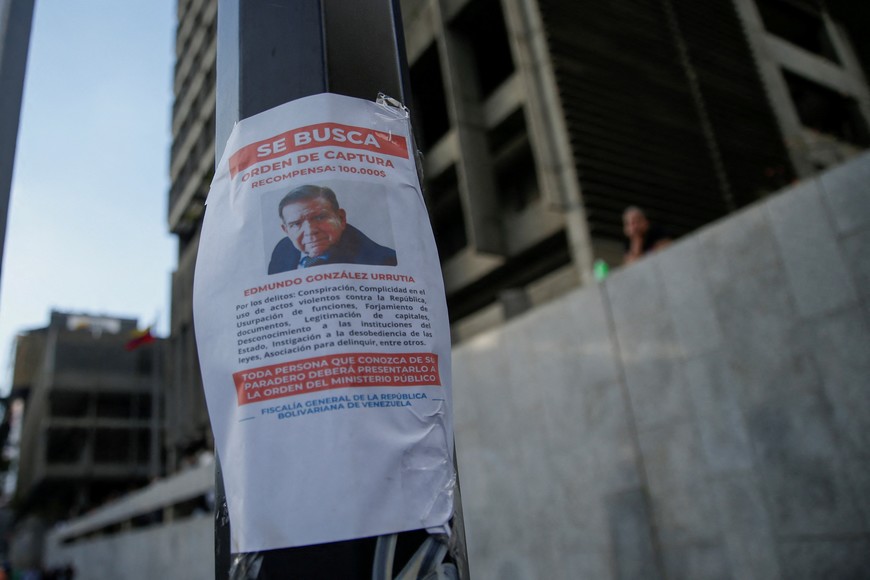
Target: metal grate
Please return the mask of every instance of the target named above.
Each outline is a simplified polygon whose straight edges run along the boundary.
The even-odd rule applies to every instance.
[[[628,205],[639,205],[679,236],[728,213],[732,191],[735,206],[741,206],[778,187],[769,168],[784,168],[791,175],[787,157],[732,3],[728,0],[712,0],[701,3],[682,0],[633,0],[617,3],[603,3],[586,0],[539,0],[593,237],[621,238],[621,211]]]

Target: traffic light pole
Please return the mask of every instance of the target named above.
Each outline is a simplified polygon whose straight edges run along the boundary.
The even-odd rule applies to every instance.
[[[406,59],[398,0],[272,0],[265,2],[246,0],[218,0],[216,157],[218,161],[235,123],[289,101],[326,92],[373,100],[381,93],[407,104],[410,99]],[[220,460],[218,456],[216,474],[215,555],[216,579],[379,580],[407,580],[428,578],[469,579],[458,477],[454,495],[454,515],[450,522],[451,534],[431,534],[424,530],[317,545],[240,554],[231,553],[229,521]]]

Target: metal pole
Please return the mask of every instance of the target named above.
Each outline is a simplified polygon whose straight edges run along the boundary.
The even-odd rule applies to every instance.
[[[283,103],[311,95],[328,92],[372,100],[381,92],[407,104],[410,99],[406,59],[398,0],[272,0],[266,3],[241,0],[218,0],[216,157],[219,161],[234,123]],[[415,557],[428,566],[434,558],[447,563],[437,578],[469,579],[458,480],[456,490],[450,540],[418,530],[387,536],[246,554],[231,554],[229,522],[219,456],[216,473],[216,579],[266,578],[292,578],[300,580],[392,580]],[[426,565],[418,572],[406,572],[401,580],[424,578]]]

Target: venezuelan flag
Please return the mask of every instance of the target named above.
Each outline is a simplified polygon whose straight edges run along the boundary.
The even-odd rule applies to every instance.
[[[156,341],[156,337],[154,337],[151,331],[151,327],[150,326],[144,330],[136,330],[131,333],[132,338],[124,346],[125,350],[131,351],[143,345]]]

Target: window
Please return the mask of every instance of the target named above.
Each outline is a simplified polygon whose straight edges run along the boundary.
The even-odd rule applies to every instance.
[[[46,461],[49,463],[77,463],[82,459],[88,436],[87,430],[82,428],[51,428],[47,434],[47,450]]]
[[[418,59],[410,69],[410,77],[412,97],[412,111],[415,137],[419,140],[418,146],[422,150],[426,150],[432,147],[446,134],[450,127],[445,98],[443,80],[438,55],[437,46],[433,43]]]
[[[830,38],[827,32],[824,21],[820,14],[805,4],[792,0],[757,0],[757,5],[765,27],[767,31],[804,49],[839,64],[839,60]]]
[[[867,126],[861,114],[857,103],[852,99],[819,84],[784,70],[783,73],[792,99],[801,122],[804,126],[835,137],[840,140],[861,146],[870,145]]]
[[[89,394],[85,393],[72,391],[56,391],[50,393],[50,417],[75,418],[79,418],[86,417],[88,413]]]
[[[513,73],[514,69],[504,18],[499,0],[477,0],[468,3],[452,24],[452,28],[464,38],[470,47],[474,58],[481,99],[487,98]]]
[[[502,207],[517,211],[521,210],[539,196],[535,165],[522,108],[518,108],[495,128],[488,132],[487,136],[495,167],[499,202]]]
[[[98,429],[95,434],[94,453],[94,463],[122,463],[127,462],[130,458],[133,444],[130,431],[125,429]]]
[[[130,417],[131,411],[131,396],[127,394],[103,393],[97,394],[97,417],[106,418],[126,418]]]
[[[459,193],[455,164],[441,175],[427,183],[426,192],[429,203],[430,217],[441,262],[445,261],[467,246],[468,241],[465,229],[465,220]]]

